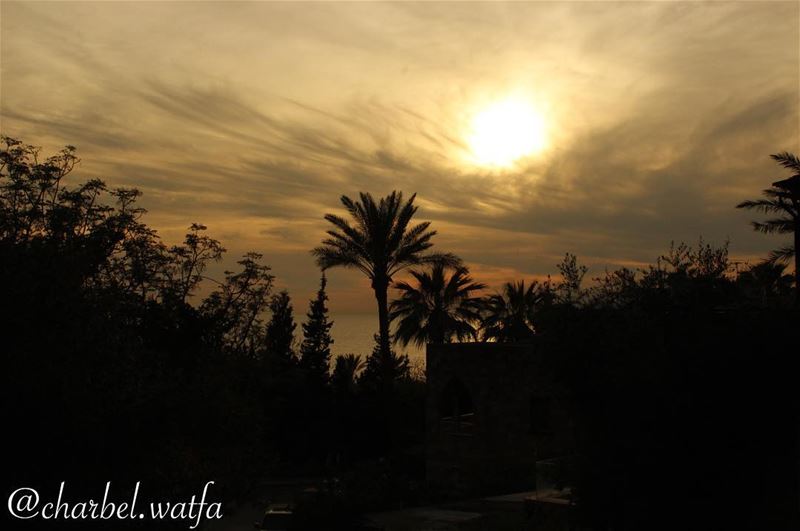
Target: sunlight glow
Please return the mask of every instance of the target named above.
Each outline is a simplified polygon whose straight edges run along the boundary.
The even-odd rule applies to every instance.
[[[508,99],[490,105],[473,116],[470,134],[467,138],[473,161],[477,164],[483,166],[508,167],[523,157],[540,152],[546,146],[546,131],[544,119],[541,113],[530,104],[522,100]]]

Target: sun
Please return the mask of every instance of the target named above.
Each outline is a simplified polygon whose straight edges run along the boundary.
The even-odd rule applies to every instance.
[[[467,139],[473,162],[481,166],[498,167],[510,167],[521,158],[535,154],[543,150],[546,144],[546,128],[543,116],[534,106],[524,100],[509,99],[494,103],[476,113],[472,118],[470,131]]]

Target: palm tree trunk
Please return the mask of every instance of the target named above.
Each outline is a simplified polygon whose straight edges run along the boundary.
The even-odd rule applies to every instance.
[[[390,342],[388,302],[388,279],[373,280],[373,287],[378,305],[379,327],[379,351],[381,370],[381,390],[380,394],[383,412],[379,437],[381,446],[387,454],[391,451],[393,438],[392,433],[391,411],[393,387],[393,375]]]
[[[794,263],[795,269],[794,273],[795,279],[795,297],[794,304],[795,308],[800,308],[800,260],[799,256],[800,252],[800,227],[798,223],[799,219],[795,218],[794,241]]]
[[[388,385],[391,379],[391,358],[388,303],[388,279],[377,278],[372,282],[378,306],[379,328],[379,346],[381,361],[383,367],[384,377],[388,380],[384,383]]]

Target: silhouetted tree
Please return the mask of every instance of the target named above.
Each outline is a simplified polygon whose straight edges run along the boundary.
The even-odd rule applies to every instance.
[[[595,285],[587,290],[588,307],[616,309],[631,307],[638,299],[638,285],[637,272],[628,268],[622,268],[612,271],[605,270],[605,276],[595,278]]]
[[[535,318],[537,306],[541,301],[540,285],[535,281],[526,287],[524,280],[514,283],[509,282],[503,285],[502,291],[489,296],[486,302],[486,314],[482,326],[483,340],[494,340],[501,342],[523,341],[532,338],[535,332]]]
[[[358,375],[363,367],[363,362],[361,356],[350,353],[336,357],[331,379],[331,383],[335,391],[342,393],[354,393]]]
[[[448,254],[422,254],[432,246],[431,238],[437,233],[429,228],[431,222],[423,222],[413,226],[409,225],[418,208],[414,204],[415,194],[404,203],[402,192],[394,192],[376,202],[369,193],[360,193],[360,200],[354,200],[346,196],[341,196],[341,201],[353,222],[334,214],[326,214],[325,219],[333,225],[334,229],[327,231],[329,238],[323,240],[322,245],[312,250],[318,266],[324,270],[333,267],[351,268],[360,271],[370,279],[377,303],[379,322],[379,342],[376,360],[385,364],[384,372],[388,383],[392,368],[387,291],[394,275],[410,266],[437,261],[456,265],[458,259]]]
[[[209,322],[208,331],[210,338],[219,348],[256,357],[265,340],[262,317],[267,307],[274,279],[269,267],[259,263],[263,256],[259,253],[249,252],[238,263],[243,269],[236,273],[225,271],[225,281],[203,301],[200,310]]]
[[[797,224],[800,216],[800,158],[787,152],[770,155],[776,161],[785,168],[793,172],[789,178],[778,181],[772,183],[772,187],[762,191],[763,199],[744,201],[738,204],[737,208],[757,210],[767,214],[775,214],[779,216],[762,222],[754,221],[752,225],[754,230],[768,234],[774,233],[783,234],[793,234],[793,245],[781,247],[770,254],[770,261],[790,261],[794,256],[795,276],[795,306],[800,305],[800,267],[796,250],[800,247],[800,229]]]
[[[167,268],[168,286],[171,286],[170,295],[178,302],[186,302],[188,296],[193,292],[203,279],[203,274],[209,262],[221,260],[225,251],[220,242],[205,235],[207,227],[198,223],[193,223],[190,227],[190,231],[186,236],[184,244],[170,247],[168,251],[171,267]]]
[[[208,474],[220,480],[233,496],[273,452],[264,437],[264,372],[253,358],[227,355],[234,349],[246,350],[269,284],[253,254],[242,262],[243,274],[229,274],[217,293],[193,306],[187,302],[197,291],[207,264],[219,258],[224,249],[195,223],[182,245],[169,247],[142,220],[145,211],[135,203],[142,194],[132,189],[109,189],[100,179],[72,185],[67,177],[79,161],[72,146],[51,157],[41,157],[39,149],[3,136],[0,150],[0,331],[3,353],[0,391],[3,403],[19,402],[4,419],[17,430],[2,469],[12,483],[46,484],[63,477],[73,477],[76,490],[106,475],[149,482],[156,496],[169,490],[172,495]],[[245,279],[261,277],[261,284]]]
[[[786,265],[782,263],[767,260],[757,264],[741,272],[737,278],[737,282],[743,289],[745,296],[749,296],[758,300],[760,306],[767,307],[784,300],[792,300],[792,276],[785,273]]]
[[[284,290],[272,297],[269,306],[271,316],[266,328],[265,341],[265,355],[268,361],[275,363],[282,367],[288,367],[294,365],[297,361],[294,349],[296,324],[293,315],[293,309],[288,292]]]
[[[580,303],[583,295],[581,288],[582,281],[589,268],[583,265],[578,265],[576,256],[568,252],[562,262],[556,266],[561,274],[561,279],[556,288],[559,297],[559,301],[568,305],[575,305]]]
[[[438,343],[469,339],[477,339],[476,323],[480,320],[480,312],[482,308],[482,298],[473,296],[476,291],[484,289],[486,285],[473,281],[466,267],[449,268],[443,263],[435,263],[427,270],[414,270],[410,272],[416,281],[416,286],[403,281],[395,284],[395,288],[400,291],[400,298],[393,301],[390,306],[390,319],[397,322],[394,340],[405,346],[411,342],[420,346],[430,342]]]
[[[324,272],[320,280],[320,286],[316,298],[310,301],[306,322],[302,326],[304,338],[300,348],[300,364],[310,378],[319,383],[327,383],[329,376],[331,351],[330,346],[334,341],[330,334],[333,322],[329,320],[327,304],[328,297],[325,290],[327,282]]]
[[[664,309],[668,307],[698,307],[710,308],[727,306],[735,301],[732,267],[728,255],[728,242],[718,247],[707,243],[701,238],[696,246],[672,242],[669,251],[657,259],[655,264],[635,270],[624,268],[613,271],[606,271],[605,276],[595,279],[595,285],[583,291],[584,306],[588,309],[620,310],[635,307],[642,309],[646,305],[651,311],[655,306]]]
[[[392,348],[389,353],[388,362],[381,351],[380,338],[377,334],[374,336],[375,344],[372,353],[368,356],[364,365],[364,369],[360,376],[359,382],[368,388],[375,390],[387,389],[387,382],[393,382],[398,379],[408,377],[410,368],[408,356],[404,354],[399,355]]]

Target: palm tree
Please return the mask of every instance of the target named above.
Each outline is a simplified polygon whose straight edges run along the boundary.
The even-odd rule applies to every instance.
[[[794,246],[784,246],[770,253],[769,262],[788,262],[794,256],[795,274],[795,306],[800,305],[800,269],[796,250],[800,247],[800,232],[798,228],[798,217],[800,217],[800,158],[788,152],[770,155],[776,161],[782,166],[792,171],[793,175],[786,179],[772,183],[772,187],[762,191],[762,195],[766,198],[762,199],[744,201],[738,204],[737,208],[753,209],[768,214],[775,214],[779,216],[762,222],[752,221],[753,230],[769,234],[773,233],[784,234],[793,233],[794,239]]]
[[[483,323],[483,340],[495,340],[499,342],[506,342],[523,341],[531,338],[535,335],[534,316],[538,305],[542,300],[542,296],[538,289],[538,284],[534,281],[526,288],[524,280],[516,283],[509,282],[504,285],[502,291],[489,297],[487,301],[486,316]]]
[[[337,357],[335,363],[333,372],[331,377],[331,381],[334,387],[343,392],[353,392],[358,374],[363,368],[362,358],[358,355],[350,353]]]
[[[424,222],[409,226],[418,207],[414,206],[415,194],[405,203],[401,192],[394,192],[376,202],[370,193],[360,193],[360,202],[343,195],[341,201],[350,216],[351,221],[334,214],[326,214],[324,218],[335,227],[326,233],[330,236],[312,251],[317,263],[323,270],[337,266],[355,269],[365,274],[370,280],[378,306],[379,328],[379,350],[385,369],[389,371],[391,354],[387,292],[394,275],[410,266],[439,261],[456,266],[458,259],[450,254],[424,254],[432,245],[431,240],[437,231],[429,230],[430,222]]]
[[[434,263],[429,271],[412,270],[410,274],[417,280],[414,286],[406,282],[397,282],[394,287],[402,292],[400,298],[390,304],[390,320],[394,321],[399,319],[394,339],[406,346],[411,342],[420,346],[429,342],[438,343],[477,338],[477,332],[473,324],[479,320],[482,306],[482,299],[472,296],[474,292],[484,289],[486,285],[472,281],[467,267],[454,267],[448,279],[446,264]]]

